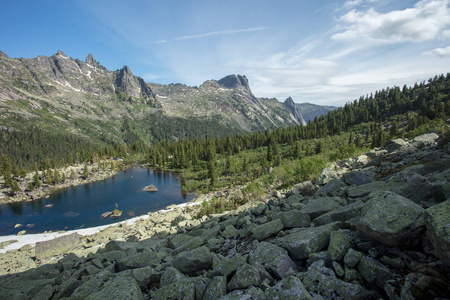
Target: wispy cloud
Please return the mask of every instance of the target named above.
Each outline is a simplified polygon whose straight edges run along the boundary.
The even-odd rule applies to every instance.
[[[166,43],[169,41],[167,40],[158,40],[160,41],[150,42],[154,44],[159,44]]]
[[[331,38],[337,41],[359,41],[363,40],[377,42],[386,42],[390,43],[410,41],[418,42],[441,38],[450,25],[450,11],[449,4],[450,0],[421,0],[414,5],[414,7],[403,10],[397,10],[386,13],[379,13],[375,9],[371,8],[366,11],[361,11],[353,9],[341,17],[339,20],[343,26],[341,31],[334,34]],[[359,1],[351,1],[350,5]]]
[[[258,31],[269,29],[269,27],[257,27],[255,28],[232,30],[214,31],[196,35],[192,35],[176,37],[175,40],[180,40],[197,39],[204,38],[212,36],[221,35],[226,35],[240,33]]]
[[[431,50],[423,52],[421,53],[424,55],[433,55],[442,57],[446,56],[450,56],[450,45],[449,47],[443,48],[438,48]]]

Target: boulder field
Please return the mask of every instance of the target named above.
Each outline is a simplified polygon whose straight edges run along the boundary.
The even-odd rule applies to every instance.
[[[411,140],[398,139],[391,141],[383,148],[375,149],[357,158],[335,163],[322,171],[315,183],[303,182],[286,191],[274,193],[267,203],[249,203],[235,210],[199,219],[194,219],[195,209],[181,208],[165,213],[155,214],[131,226],[110,227],[92,236],[81,237],[73,235],[60,242],[50,241],[35,247],[27,246],[0,255],[1,278],[0,283],[0,298],[7,299],[356,299],[450,299],[450,145],[446,138],[440,138],[435,134],[427,134]],[[70,249],[62,248],[57,255],[54,245],[65,244],[66,239]]]

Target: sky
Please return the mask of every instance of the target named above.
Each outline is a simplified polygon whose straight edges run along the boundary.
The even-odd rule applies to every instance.
[[[133,73],[148,82],[166,83],[182,83],[192,86],[200,86],[205,80],[220,79],[231,74],[246,75],[253,93],[258,97],[274,97],[281,101],[290,96],[298,103],[307,102],[323,105],[339,106],[386,87],[410,85],[450,71],[450,0],[344,0],[340,1],[282,0],[223,0],[132,0],[128,1],[72,0],[2,0],[0,14],[0,49],[11,57],[36,57],[40,55],[50,56],[60,50],[69,56],[84,60],[90,52],[98,62],[110,70],[120,69],[125,65],[129,66]]]

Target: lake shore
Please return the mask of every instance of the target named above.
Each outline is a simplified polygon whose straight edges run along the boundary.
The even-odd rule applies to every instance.
[[[97,163],[88,165],[89,175],[86,179],[82,176],[85,168],[85,164],[79,164],[72,166],[56,169],[61,175],[64,174],[66,178],[64,182],[60,182],[55,184],[49,184],[42,181],[44,177],[43,172],[38,172],[41,179],[41,187],[36,187],[32,190],[28,190],[28,184],[33,181],[34,172],[29,173],[23,178],[19,179],[19,186],[21,191],[11,195],[11,188],[6,188],[0,189],[0,205],[3,204],[19,202],[32,201],[45,197],[57,190],[103,180],[115,176],[119,171],[115,168],[107,168],[103,169]],[[56,170],[51,169],[53,173]]]

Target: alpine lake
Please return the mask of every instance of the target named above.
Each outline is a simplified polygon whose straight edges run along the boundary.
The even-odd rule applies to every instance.
[[[162,171],[136,167],[118,173],[113,177],[99,181],[55,191],[47,197],[27,202],[19,202],[0,205],[0,236],[9,235],[14,235],[23,230],[27,233],[40,233],[47,231],[71,230],[99,226],[114,223],[163,209],[172,204],[178,205],[190,201],[194,196],[181,191],[181,181],[177,174],[169,171]],[[116,208],[122,211],[122,216],[115,218],[101,218],[102,213],[112,211]],[[143,191],[144,187],[152,184],[159,190],[155,192]]]

